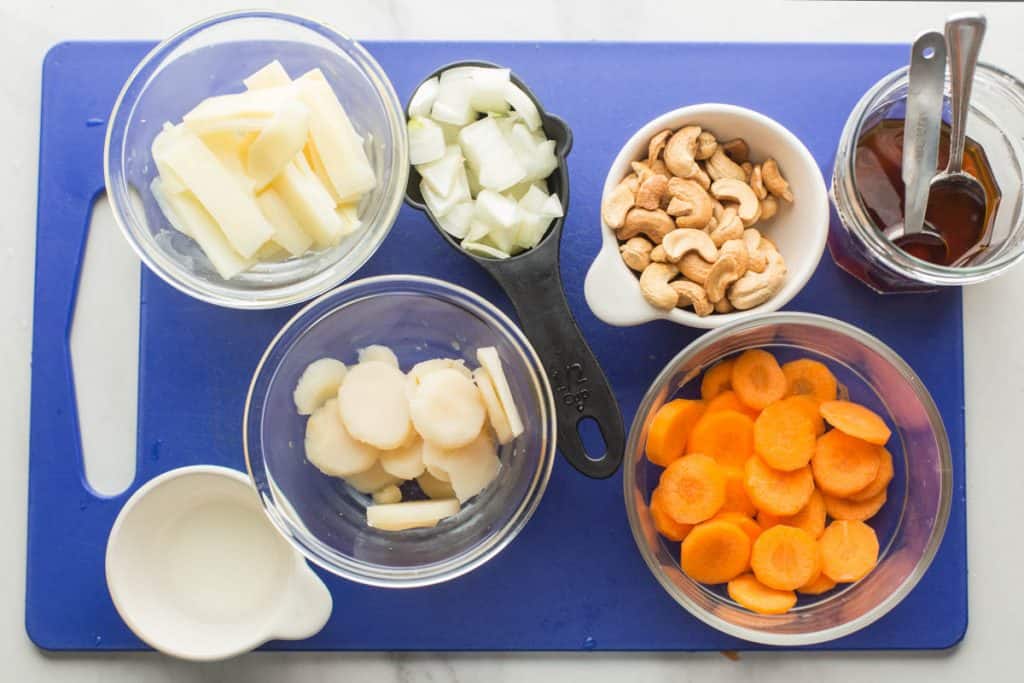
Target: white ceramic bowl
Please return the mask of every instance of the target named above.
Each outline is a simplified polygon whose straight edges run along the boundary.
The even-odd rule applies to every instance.
[[[782,289],[769,301],[750,310],[702,317],[687,309],[660,310],[650,305],[641,294],[636,276],[622,261],[614,231],[601,221],[602,245],[587,274],[584,291],[588,305],[597,317],[610,325],[631,326],[657,319],[665,319],[690,327],[710,329],[780,309],[802,289],[816,269],[826,245],[829,216],[828,196],[822,173],[812,155],[799,139],[779,123],[755,111],[732,105],[709,103],[680,108],[657,117],[638,130],[622,148],[612,164],[605,181],[601,201],[631,171],[630,162],[646,158],[648,141],[659,131],[695,124],[713,133],[719,139],[743,138],[749,144],[753,160],[775,159],[791,187],[795,200],[792,204],[780,201],[778,214],[770,220],[756,226],[777,245],[787,264],[788,274]]]
[[[305,639],[320,631],[332,612],[332,597],[326,586],[292,547],[279,535],[265,515],[246,475],[233,469],[202,465],[178,468],[165,473],[144,484],[125,503],[110,532],[106,556],[106,578],[114,606],[131,630],[151,647],[172,656],[197,661],[218,660],[240,654],[273,639]]]

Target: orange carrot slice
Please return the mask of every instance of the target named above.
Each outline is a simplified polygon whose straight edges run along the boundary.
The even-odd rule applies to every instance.
[[[744,484],[751,500],[760,510],[779,516],[794,515],[807,505],[814,490],[814,482],[810,467],[806,467],[790,472],[785,472],[772,469],[755,455],[746,462]]]
[[[770,404],[784,397],[787,389],[787,380],[774,356],[765,350],[754,349],[742,353],[733,363],[731,380],[732,388],[746,405],[761,411]]]
[[[818,361],[810,359],[801,359],[782,364],[782,370],[788,383],[787,395],[804,395],[811,396],[819,401],[830,401],[836,399],[838,382],[833,374],[826,365]]]
[[[734,362],[731,358],[730,359],[719,362],[704,372],[701,383],[701,398],[706,401],[709,401],[725,391],[731,389],[731,379],[732,369]]]
[[[683,541],[681,547],[680,564],[684,572],[695,581],[711,584],[723,583],[736,577],[746,569],[749,561],[751,543],[748,535],[735,524],[721,520],[706,522],[695,526]]]
[[[696,524],[708,519],[718,512],[725,500],[726,477],[720,466],[709,457],[699,454],[691,454],[676,460],[663,471],[658,487],[664,491],[663,495],[664,511],[679,524]]]
[[[808,583],[820,573],[820,557],[815,539],[800,528],[778,525],[762,532],[754,543],[751,553],[750,561],[751,567],[757,579],[766,586],[780,590],[794,590]]]
[[[720,512],[712,518],[712,521],[717,520],[726,521],[736,525],[747,534],[751,541],[753,543],[762,532],[761,526],[752,518],[746,515],[736,512]]]
[[[727,590],[730,597],[738,604],[756,613],[770,615],[783,614],[790,610],[797,603],[797,595],[791,591],[783,591],[774,589],[764,585],[752,574],[744,574],[728,582]]]
[[[741,401],[735,392],[730,389],[717,394],[714,398],[707,402],[706,413],[715,412],[725,410],[731,410],[745,414],[755,420],[759,414],[759,411],[752,409]],[[813,408],[815,417],[824,425],[824,421],[820,416],[818,409],[818,405],[815,401]]]
[[[752,518],[758,511],[748,496],[744,482],[745,474],[743,469],[730,467],[723,468],[726,478],[726,498],[719,513],[736,512]]]
[[[732,410],[725,410],[712,413],[705,413],[693,427],[687,447],[687,453],[700,453],[711,457],[723,466],[741,468],[753,451],[753,421],[746,415]]]
[[[823,573],[838,583],[854,582],[868,574],[877,563],[879,548],[877,536],[871,527],[860,521],[839,520],[831,523],[819,540]]]
[[[678,523],[665,511],[664,490],[659,487],[652,493],[649,508],[655,527],[660,534],[672,541],[681,542],[692,529],[692,525]]]
[[[887,493],[884,488],[875,497],[862,501],[856,501],[825,495],[824,502],[828,515],[834,519],[839,520],[864,521],[874,516],[884,505],[887,499]]]
[[[891,431],[881,416],[862,405],[847,401],[825,401],[820,406],[820,412],[824,419],[835,428],[849,435],[877,445],[884,445],[890,439]]]
[[[656,412],[648,431],[646,446],[647,457],[654,464],[665,467],[685,454],[686,446],[692,428],[704,413],[704,405],[702,401],[676,399],[666,403]]]
[[[765,407],[754,423],[754,450],[765,463],[776,470],[792,471],[806,466],[814,453],[816,444],[815,426],[800,408],[786,401],[778,401]]]
[[[850,501],[861,502],[875,498],[880,493],[886,490],[894,475],[894,469],[893,458],[890,452],[883,447],[881,450],[881,457],[879,469],[874,480],[866,487],[862,490],[848,497]]]
[[[814,455],[811,462],[815,482],[824,492],[836,497],[845,497],[859,492],[875,480],[882,460],[881,447],[851,436],[835,428],[818,439]]]
[[[819,400],[807,395],[795,395],[784,398],[782,402],[795,407],[805,414],[812,422],[814,426],[815,436],[820,436],[825,433],[826,429],[825,422],[819,413]]]
[[[818,576],[813,580],[797,589],[798,592],[810,595],[820,595],[831,590],[838,584],[821,571]]]
[[[796,514],[788,516],[777,516],[762,510],[758,514],[757,519],[762,528],[766,529],[779,524],[802,529],[814,538],[820,537],[826,527],[826,506],[825,499],[819,491],[814,490],[807,504]]]

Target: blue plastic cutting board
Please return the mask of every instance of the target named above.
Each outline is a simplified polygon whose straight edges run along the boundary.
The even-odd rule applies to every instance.
[[[122,82],[151,45],[147,43],[68,43],[53,47],[44,64],[43,79],[32,392],[26,627],[35,644],[50,649],[136,649],[144,647],[118,618],[105,587],[103,562],[106,537],[121,504],[140,484],[167,469],[209,462],[243,469],[241,418],[248,381],[263,348],[292,311],[248,312],[219,309],[187,298],[142,269],[137,476],[130,490],[111,499],[98,498],[85,486],[67,340],[91,202],[103,187],[101,163],[104,123]],[[901,46],[681,44],[370,43],[368,47],[386,70],[403,100],[422,75],[451,60],[477,58],[508,65],[528,82],[547,107],[572,125],[576,143],[569,159],[573,197],[563,238],[563,275],[572,310],[610,377],[628,425],[644,390],[663,364],[698,333],[663,321],[627,329],[610,328],[592,317],[581,296],[584,273],[598,246],[599,190],[616,151],[638,126],[663,111],[695,102],[720,101],[751,107],[777,119],[805,141],[828,177],[844,118],[863,92],[882,75],[906,61],[907,49]],[[308,641],[270,644],[272,649],[411,650],[704,650],[751,648],[750,644],[720,634],[691,617],[665,594],[642,563],[623,512],[621,476],[604,481],[587,480],[559,458],[542,505],[521,535],[490,564],[443,586],[404,591],[367,588],[325,576],[335,598],[335,614],[322,632]],[[963,636],[967,622],[961,295],[955,288],[927,297],[879,297],[838,270],[826,255],[812,281],[788,308],[835,315],[880,336],[906,358],[924,380],[942,411],[953,447],[954,499],[946,537],[928,573],[905,601],[879,622],[858,633],[820,647],[837,649],[949,648]],[[389,239],[358,275],[406,272],[436,275],[477,290],[511,313],[510,305],[488,276],[441,241],[421,214],[404,207]]]

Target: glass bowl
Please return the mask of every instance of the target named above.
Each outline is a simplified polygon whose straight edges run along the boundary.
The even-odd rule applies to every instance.
[[[433,278],[406,275],[374,277],[349,283],[309,303],[284,326],[265,351],[252,380],[244,412],[243,441],[248,470],[269,517],[282,534],[312,562],[343,578],[370,585],[403,588],[435,584],[455,578],[485,563],[513,540],[533,514],[547,486],[555,454],[554,399],[541,362],[524,334],[497,308],[470,291]],[[357,349],[373,344],[384,344],[395,350],[404,371],[419,361],[440,357],[463,359],[474,368],[477,347],[496,346],[525,427],[524,434],[500,449],[501,468],[496,480],[455,515],[428,529],[388,532],[367,527],[364,512],[371,498],[352,489],[343,480],[324,475],[304,459],[303,446],[306,418],[297,414],[291,393],[307,363],[327,355],[354,364]]]
[[[930,565],[945,532],[952,496],[951,452],[943,422],[931,396],[915,373],[894,351],[874,337],[843,322],[817,315],[798,313],[774,313],[714,330],[692,343],[667,364],[644,396],[630,431],[624,467],[624,492],[629,522],[641,555],[661,585],[680,605],[703,622],[727,634],[750,641],[771,645],[798,646],[824,642],[847,635],[876,621],[898,604],[914,587]],[[719,360],[751,348],[768,348],[783,362],[809,356],[827,363],[849,392],[850,398],[881,414],[893,428],[893,437],[887,446],[893,455],[895,473],[884,508],[868,522],[875,529],[881,543],[878,566],[855,584],[842,584],[821,596],[800,595],[798,605],[786,615],[759,615],[744,609],[729,598],[722,587],[705,586],[690,579],[679,567],[679,545],[659,536],[649,513],[649,498],[662,469],[650,464],[644,454],[648,427],[657,409],[677,396],[697,396],[701,372]]]
[[[162,42],[145,57],[128,78],[111,112],[105,145],[104,168],[107,193],[118,225],[143,262],[166,283],[197,299],[231,308],[254,309],[281,307],[312,298],[341,283],[365,263],[389,233],[400,207],[408,175],[406,128],[401,104],[388,78],[374,58],[354,40],[318,22],[300,17],[266,11],[246,11],[215,16],[190,26]],[[194,241],[172,229],[160,210],[149,188],[156,171],[150,147],[165,120],[175,122],[206,97],[243,90],[242,79],[276,58],[293,77],[318,66],[337,93],[363,142],[378,183],[360,202],[361,228],[334,247],[284,261],[260,263],[229,281],[220,277]]]
[[[909,70],[905,66],[885,76],[864,95],[851,112],[841,135],[833,170],[831,194],[839,219],[831,224],[828,247],[838,265],[880,293],[933,290],[940,286],[958,286],[981,282],[1000,275],[1024,258],[1024,83],[994,66],[980,63],[975,72],[966,129],[966,134],[983,148],[1001,195],[989,233],[989,245],[964,266],[952,267],[933,264],[910,255],[887,240],[873,222],[855,185],[857,143],[863,132],[885,119],[904,117]],[[950,80],[947,72],[943,119],[950,122]]]

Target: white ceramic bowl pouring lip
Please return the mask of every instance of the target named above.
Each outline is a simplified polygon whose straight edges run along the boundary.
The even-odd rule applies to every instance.
[[[636,276],[622,261],[614,231],[601,220],[602,245],[586,276],[584,291],[588,305],[597,317],[612,326],[632,326],[658,319],[665,319],[690,327],[710,329],[780,309],[800,291],[814,273],[824,251],[828,234],[829,214],[828,194],[820,168],[807,148],[793,133],[771,118],[752,110],[728,104],[706,103],[679,108],[661,115],[641,127],[622,148],[609,169],[602,192],[602,201],[630,170],[630,163],[646,157],[648,141],[659,131],[698,124],[722,140],[739,137],[749,142],[752,160],[775,158],[791,187],[796,200],[791,205],[780,200],[778,214],[768,222],[755,225],[774,241],[787,262],[788,274],[782,289],[769,301],[750,310],[700,317],[690,310],[678,309],[664,311],[651,306],[641,295]]]
[[[106,576],[110,594],[117,611],[132,631],[152,648],[178,658],[199,661],[219,660],[242,654],[272,639],[305,639],[322,630],[332,612],[332,597],[326,586],[292,547],[280,536],[263,513],[247,474],[224,467],[202,465],[179,468],[165,473],[146,483],[128,499],[111,528],[106,555]]]

